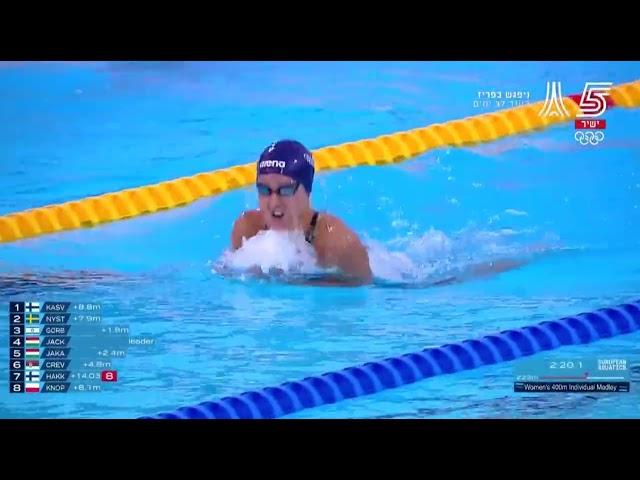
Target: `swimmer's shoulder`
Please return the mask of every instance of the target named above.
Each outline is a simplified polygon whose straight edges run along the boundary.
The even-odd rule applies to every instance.
[[[318,257],[319,264],[326,267],[338,267],[341,271],[354,279],[357,284],[368,283],[372,281],[373,276],[369,262],[368,251],[357,234],[341,219],[331,214],[322,213],[318,218],[316,242],[314,243]]]
[[[359,242],[358,236],[343,220],[336,216],[325,212],[319,212],[315,232],[316,241],[323,246],[327,246],[347,240],[353,240]]]
[[[262,214],[257,210],[246,210],[238,217],[234,223],[231,238],[233,250],[240,248],[242,245],[243,239],[247,239],[256,235],[263,228]]]
[[[334,228],[339,227],[343,222],[337,217],[327,212],[321,211],[322,212],[317,212],[318,214],[316,222],[316,234],[324,235],[325,237],[332,232]]]

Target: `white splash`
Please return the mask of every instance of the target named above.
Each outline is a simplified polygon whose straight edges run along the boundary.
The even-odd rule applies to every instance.
[[[407,227],[409,226],[409,222],[403,219],[397,219],[392,221],[391,226],[394,228],[402,228]]]
[[[306,242],[301,232],[280,232],[271,230],[261,232],[243,243],[242,247],[235,251],[225,251],[213,269],[220,271],[230,271],[235,272],[258,271],[264,274],[282,273],[311,274],[324,271],[318,267],[315,252],[312,246]]]
[[[504,229],[492,231],[469,228],[449,235],[432,228],[421,234],[399,236],[384,243],[367,237],[362,238],[367,249],[372,271],[376,279],[397,282],[432,282],[463,274],[481,263],[499,259],[512,259],[527,256],[533,252],[530,241],[526,245],[519,241],[523,235],[530,233],[535,229],[524,230]],[[243,246],[235,252],[225,251],[212,268],[215,272],[244,278],[244,274],[273,277],[322,274],[331,271],[318,266],[314,248],[305,241],[302,233],[265,231],[244,242]]]
[[[404,281],[427,282],[442,280],[468,271],[478,265],[487,262],[497,260],[523,258],[537,251],[552,249],[550,240],[544,248],[538,245],[535,249],[529,241],[525,243],[517,241],[523,236],[533,233],[535,229],[516,230],[512,229],[502,229],[495,231],[468,229],[448,235],[441,231],[432,228],[417,238],[413,237],[400,237],[384,243],[369,239],[365,242],[368,249],[371,268],[376,278],[391,281]]]
[[[507,209],[503,212],[506,214],[507,214],[515,216],[528,216],[528,213],[525,211],[518,210],[514,209]]]

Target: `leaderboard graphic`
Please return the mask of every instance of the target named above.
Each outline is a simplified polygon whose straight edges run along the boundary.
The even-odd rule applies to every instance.
[[[103,320],[101,305],[96,303],[46,302],[27,301],[23,302],[9,302],[9,318],[10,340],[9,357],[10,393],[62,393],[99,392],[118,381],[118,373],[114,363],[126,356],[130,342],[128,326],[108,325]]]

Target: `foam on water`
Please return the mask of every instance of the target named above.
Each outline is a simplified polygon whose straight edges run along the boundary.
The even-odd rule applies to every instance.
[[[305,241],[303,234],[299,232],[262,231],[252,238],[245,240],[241,248],[235,251],[225,250],[214,266],[214,270],[219,273],[251,273],[259,275],[305,274],[316,274],[324,272],[317,265],[317,259],[313,247]]]
[[[431,229],[418,237],[412,236],[395,238],[384,244],[368,239],[370,261],[375,277],[385,280],[422,283],[427,282],[437,282],[453,277],[460,277],[472,274],[481,265],[502,261],[516,262],[529,260],[533,254],[556,249],[554,239],[548,236],[543,242],[533,243],[528,237],[535,229],[516,230],[506,229],[493,231],[470,229],[448,235],[442,231]]]
[[[536,230],[532,229],[522,230],[504,229],[493,231],[471,229],[449,235],[436,229],[430,229],[420,236],[403,236],[384,242],[369,238],[362,239],[368,251],[371,267],[375,278],[383,281],[417,283],[439,282],[448,278],[467,275],[484,263],[503,260],[516,261],[523,260],[538,252],[551,249],[551,244],[532,244],[521,239]],[[289,232],[264,231],[245,241],[237,251],[226,250],[213,265],[214,272],[226,275],[239,276],[244,279],[246,274],[250,276],[278,278],[303,275],[314,275],[336,272],[318,267],[314,248],[306,242],[301,232]]]

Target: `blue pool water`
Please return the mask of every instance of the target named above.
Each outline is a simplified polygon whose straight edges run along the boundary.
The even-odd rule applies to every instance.
[[[154,338],[152,347],[131,347],[125,359],[114,360],[120,380],[102,393],[8,395],[8,385],[1,386],[0,417],[132,418],[387,357],[640,298],[640,111],[616,109],[607,112],[606,142],[596,147],[581,147],[573,138],[572,124],[472,148],[435,150],[405,163],[382,167],[367,167],[317,174],[313,206],[340,216],[366,240],[377,285],[354,289],[308,287],[223,278],[211,270],[225,257],[232,223],[241,210],[257,206],[251,187],[199,201],[187,207],[95,228],[62,233],[0,245],[0,302],[6,309],[10,300],[100,302],[105,322],[130,325],[131,335]],[[532,101],[544,100],[546,81],[561,80],[564,94],[581,93],[585,81],[627,82],[640,78],[640,63],[347,63],[66,63],[0,63],[0,214],[151,183],[252,161],[265,145],[278,138],[297,138],[313,149],[454,119],[494,109],[473,105],[482,91],[529,91]],[[297,413],[291,418],[640,418],[637,379],[628,395],[513,394],[513,362],[433,379],[380,394]],[[416,288],[478,262],[504,258],[528,260],[524,267],[489,278],[434,288]],[[554,358],[596,355],[640,361],[640,335],[635,334],[548,353]],[[242,257],[266,267],[292,263],[287,247],[269,235],[251,244]],[[0,359],[8,356],[6,328],[0,328]],[[8,362],[0,362],[0,376],[6,383]],[[532,246],[546,248],[545,254],[531,254]]]

